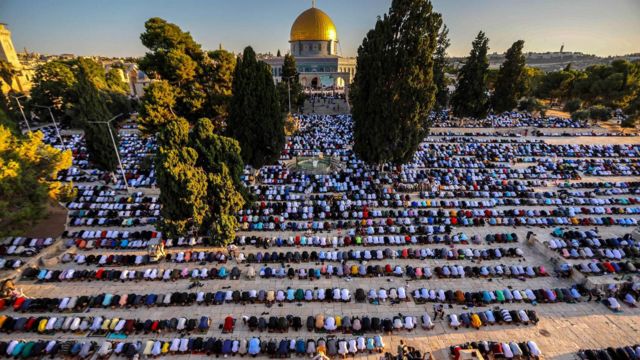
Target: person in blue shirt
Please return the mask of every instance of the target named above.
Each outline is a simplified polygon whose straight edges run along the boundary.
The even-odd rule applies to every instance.
[[[249,340],[248,352],[250,355],[255,357],[256,356],[260,353],[260,341],[259,339],[254,337]]]

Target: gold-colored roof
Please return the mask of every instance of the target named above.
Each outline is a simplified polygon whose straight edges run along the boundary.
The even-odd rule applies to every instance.
[[[299,15],[294,22],[290,32],[290,41],[328,41],[330,40],[337,41],[337,33],[335,25],[329,16],[324,12],[314,7],[312,7]]]

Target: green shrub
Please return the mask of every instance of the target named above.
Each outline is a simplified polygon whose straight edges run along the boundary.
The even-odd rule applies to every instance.
[[[570,99],[572,100],[568,100],[565,104],[563,110],[567,112],[572,113],[580,109],[582,104],[581,105],[581,101],[578,99]]]
[[[633,117],[628,117],[628,118],[624,120],[621,122],[621,126],[624,128],[633,128],[636,126],[637,118]]]
[[[581,110],[579,111],[573,112],[571,116],[573,120],[585,120],[589,119],[589,111],[585,110]]]
[[[536,98],[534,97],[528,97],[526,98],[521,100],[518,105],[518,110],[521,111],[533,112],[536,111],[541,110],[543,107],[542,103]]]
[[[597,106],[593,106],[588,109],[590,118],[596,120],[600,120],[605,121],[610,119],[611,117],[611,109],[608,108],[600,105],[595,105]]]

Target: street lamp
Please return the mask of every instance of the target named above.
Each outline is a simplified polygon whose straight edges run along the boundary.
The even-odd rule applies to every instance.
[[[123,115],[122,113],[115,116],[114,117],[107,121],[91,121],[88,123],[96,123],[107,124],[107,125],[112,142],[120,168],[122,178],[126,187],[127,192],[131,192],[126,177],[119,153],[119,151],[115,141],[115,138],[111,129],[110,122]]]
[[[52,111],[51,108],[53,106],[46,106],[34,104],[35,107],[44,108],[48,109],[50,115],[57,133],[59,139],[64,149],[66,149],[67,148],[62,137],[61,136],[58,126]]]
[[[23,110],[23,106],[21,104],[19,100],[21,98],[27,97],[27,95],[16,96],[10,95],[12,97],[16,100],[17,103],[23,118],[29,132],[31,132],[31,129],[24,112]]]

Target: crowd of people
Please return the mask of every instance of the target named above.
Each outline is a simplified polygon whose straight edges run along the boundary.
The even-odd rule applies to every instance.
[[[446,332],[495,326],[535,325],[553,309],[581,302],[616,311],[637,306],[640,283],[632,280],[603,292],[575,282],[576,275],[603,280],[638,274],[640,245],[629,233],[640,218],[640,183],[628,177],[640,175],[640,146],[636,144],[601,144],[548,142],[539,136],[594,133],[585,122],[515,112],[491,116],[479,122],[450,120],[447,113],[434,114],[435,125],[408,165],[371,167],[363,163],[353,151],[352,118],[347,115],[301,115],[297,132],[288,138],[279,162],[242,179],[253,199],[236,215],[239,225],[236,238],[226,249],[210,245],[216,241],[203,235],[168,238],[154,227],[162,216],[153,163],[157,141],[130,128],[120,130],[120,150],[127,184],[119,172],[109,173],[93,169],[81,134],[64,135],[64,146],[51,128],[44,128],[46,140],[60,148],[70,148],[75,156],[72,168],[59,174],[59,180],[74,182],[78,195],[66,205],[70,212],[62,241],[65,251],[53,261],[45,261],[23,268],[17,283],[30,289],[51,288],[34,296],[18,293],[0,301],[0,329],[10,337],[0,340],[0,354],[12,357],[74,356],[84,358],[114,354],[128,358],[188,354],[288,357],[294,355],[341,357],[385,352],[386,335],[432,335],[434,327]],[[11,238],[0,240],[0,268],[20,269],[26,259],[53,244],[53,239]],[[454,358],[464,349],[475,349],[484,355],[509,358],[538,358],[542,353],[535,342],[481,342],[451,347]],[[298,157],[330,159],[330,170],[309,173],[295,166]],[[416,343],[399,347],[398,357],[418,359],[423,355]],[[554,262],[538,255],[532,244],[542,239]],[[166,252],[159,258],[147,250],[160,245]],[[239,319],[251,336],[238,336]],[[108,336],[96,342],[78,335]],[[244,305],[242,314],[226,311]],[[62,338],[33,340],[36,335]],[[448,127],[469,128],[459,134]],[[314,309],[298,313],[297,306]],[[279,309],[277,314],[256,311]],[[600,182],[582,179],[597,176]],[[364,311],[351,311],[355,304]]]

